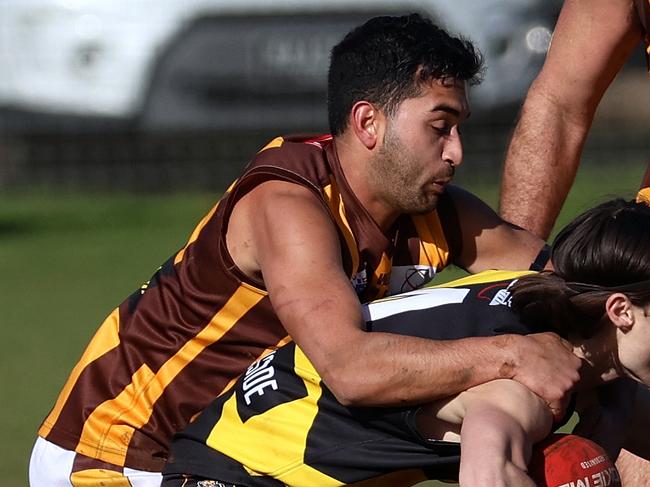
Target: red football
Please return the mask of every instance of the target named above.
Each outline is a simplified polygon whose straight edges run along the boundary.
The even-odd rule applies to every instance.
[[[554,434],[534,446],[529,468],[529,474],[539,487],[616,487],[621,485],[618,471],[604,450],[598,445],[592,441],[575,435],[565,434]]]

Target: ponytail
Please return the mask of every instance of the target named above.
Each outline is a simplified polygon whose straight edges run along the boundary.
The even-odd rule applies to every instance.
[[[592,335],[597,330],[597,325],[603,315],[607,298],[611,293],[603,289],[584,292],[580,292],[574,289],[563,279],[555,273],[547,271],[539,274],[534,274],[522,277],[511,287],[512,297],[512,307],[519,315],[523,323],[531,325],[537,328],[550,328],[565,337],[570,333],[575,333],[585,337]]]
[[[577,333],[586,337],[594,334],[604,314],[606,300],[614,292],[624,293],[636,306],[643,306],[650,302],[650,207],[642,203],[615,199],[602,204],[578,216],[559,233],[553,244],[551,254],[555,271],[526,276],[517,281],[512,287],[512,306],[520,315],[522,322],[554,329],[560,334]]]

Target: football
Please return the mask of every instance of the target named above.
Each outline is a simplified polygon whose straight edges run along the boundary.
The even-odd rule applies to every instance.
[[[534,446],[529,467],[529,474],[538,487],[616,487],[621,485],[619,475],[614,464],[603,449],[597,444],[590,440],[572,434],[554,434]]]

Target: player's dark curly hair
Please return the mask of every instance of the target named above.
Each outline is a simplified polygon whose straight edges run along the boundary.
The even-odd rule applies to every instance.
[[[615,198],[587,211],[576,218],[559,233],[553,243],[551,257],[555,271],[526,276],[515,283],[512,288],[512,307],[517,311],[524,322],[555,327],[559,333],[576,332],[587,338],[595,333],[604,314],[606,300],[613,292],[620,292],[626,295],[634,305],[643,306],[650,303],[650,205]]]
[[[349,113],[355,103],[362,100],[372,103],[388,115],[392,115],[403,100],[417,96],[420,92],[421,84],[435,79],[454,78],[476,84],[481,81],[483,60],[481,54],[469,41],[451,36],[418,13],[399,17],[387,16],[375,17],[348,33],[343,40],[332,49],[328,79],[328,111],[330,130],[333,135],[340,135],[347,127]]]

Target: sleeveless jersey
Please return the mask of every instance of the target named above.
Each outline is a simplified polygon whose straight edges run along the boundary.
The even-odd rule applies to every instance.
[[[391,476],[387,485],[397,485],[400,474],[415,482],[428,478],[449,479],[457,475],[460,451],[459,444],[421,437],[415,424],[416,408],[355,408],[342,406],[323,383],[311,364],[295,343],[290,343],[250,366],[234,387],[215,400],[188,428],[175,436],[165,474],[187,474],[244,486],[335,486]],[[526,272],[489,271],[435,288],[426,288],[371,303],[364,308],[368,330],[394,333],[440,340],[508,333],[527,334],[540,330],[521,324],[510,306],[509,287],[514,279]]]
[[[341,170],[333,140],[329,135],[315,138],[277,138],[261,150],[213,209],[199,223],[185,246],[160,267],[153,277],[110,314],[98,330],[69,377],[52,410],[40,428],[39,435],[62,447],[103,462],[143,470],[160,471],[165,462],[171,437],[243,372],[255,360],[291,340],[272,308],[263,283],[246,277],[233,263],[226,249],[225,234],[229,215],[238,199],[266,180],[283,180],[310,188],[326,208],[339,234],[344,266],[363,302],[386,295],[390,284],[399,289],[421,286],[449,261],[449,249],[437,211],[423,216],[399,218],[390,235],[384,235],[350,190]],[[398,271],[391,284],[391,269],[394,265]]]

